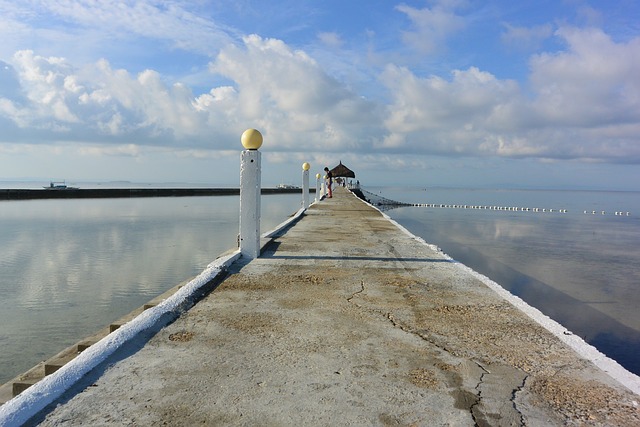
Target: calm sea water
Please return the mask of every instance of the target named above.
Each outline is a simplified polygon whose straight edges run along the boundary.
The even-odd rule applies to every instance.
[[[92,199],[0,201],[0,344],[0,385],[83,338],[89,336],[172,287],[198,274],[220,254],[237,246],[239,196],[214,196],[206,197]],[[301,195],[290,194],[263,196],[261,228],[263,232],[274,228],[301,206]]]
[[[540,191],[436,189],[369,188],[372,193],[403,202],[433,204],[539,208],[538,212],[452,208],[406,207],[390,210],[387,214],[415,234],[436,245],[455,259],[488,277],[580,336],[631,371],[640,375],[640,258],[640,192]],[[568,213],[558,213],[559,209],[567,209]]]

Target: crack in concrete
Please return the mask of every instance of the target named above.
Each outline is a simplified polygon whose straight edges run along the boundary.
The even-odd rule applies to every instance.
[[[415,336],[452,356],[454,356],[450,350],[432,340],[424,334],[396,320],[392,312],[388,311],[384,311],[372,308],[366,308],[359,304],[353,301],[356,296],[363,293],[365,289],[364,281],[361,281],[361,290],[354,293],[346,300],[360,309],[364,309],[370,312],[381,315],[387,319],[395,329],[397,328],[404,332]],[[474,426],[481,427],[474,413],[474,409],[480,402],[481,398],[479,388],[482,384],[483,376],[490,372],[478,362],[474,361],[484,372],[481,376],[476,387],[477,394],[469,393],[475,397],[472,404],[467,408],[474,423]]]
[[[484,371],[480,377],[475,388],[477,392],[477,401],[470,407],[471,415],[476,425],[482,427],[492,425],[485,416],[491,414],[485,414],[479,407],[483,402],[483,393],[482,388],[488,375],[492,375],[492,372],[475,360],[476,365]],[[517,415],[517,422],[510,425],[525,426],[526,424],[524,414],[519,410],[516,400],[518,393],[525,389],[527,381],[530,377],[529,375],[525,375],[518,386],[511,390],[511,393],[509,399],[511,406]],[[492,399],[490,395],[488,399]]]
[[[387,319],[394,328],[397,328],[404,332],[415,336],[455,358],[455,354],[446,347],[430,338],[425,332],[417,330],[395,318],[393,312],[364,306],[354,301],[357,296],[363,294],[366,289],[364,281],[360,282],[360,289],[347,298],[347,301],[360,309],[364,309],[372,313],[380,315]],[[472,360],[482,371],[472,392],[468,389],[459,389],[467,394],[469,398],[468,405],[464,405],[476,427],[482,427],[492,425],[487,419],[486,414],[478,407],[483,403],[482,388],[487,375],[492,375],[491,370],[483,364],[477,360]],[[512,390],[511,395],[510,402],[518,417],[518,425],[522,426],[526,425],[524,415],[519,409],[515,400],[519,392],[525,389],[529,375],[526,375],[519,386]]]
[[[365,285],[363,280],[361,280],[360,286],[361,284],[361,289],[355,292],[349,297],[347,298],[347,302],[352,303],[352,301],[355,296],[364,292],[365,290]],[[355,305],[360,308],[362,308],[361,306],[355,303],[353,303]]]
[[[519,409],[516,402],[517,394],[525,389],[526,384],[528,380],[530,377],[530,375],[526,375],[523,379],[521,384],[516,388],[513,391],[511,399],[511,402],[515,411],[519,414],[520,420],[520,425],[522,426],[526,425],[524,415]]]
[[[365,284],[363,280],[360,282],[361,289],[355,292],[349,297],[347,299],[348,302],[361,309],[365,309],[369,311],[383,316],[392,324],[392,326],[412,335],[416,336],[422,340],[452,355],[454,354],[448,349],[433,341],[427,336],[419,331],[417,331],[410,327],[403,324],[396,320],[392,312],[379,310],[374,308],[366,308],[359,304],[353,301],[354,298],[365,291]]]
[[[394,318],[393,313],[391,312],[382,313],[381,311],[377,310],[371,310],[380,314],[381,314],[389,320],[393,326],[407,333],[414,335],[418,337],[422,340],[438,348],[455,357],[455,354],[451,350],[444,346],[438,343],[432,339],[424,333],[402,324]]]
[[[480,388],[484,381],[484,376],[488,374],[489,372],[485,370],[481,365],[476,362],[478,366],[485,371],[481,374],[475,387],[476,393],[476,399],[474,403],[469,407],[469,411],[475,426],[480,426],[480,422],[476,414],[476,410],[479,415],[484,415],[482,411],[478,407],[482,401],[482,392]]]

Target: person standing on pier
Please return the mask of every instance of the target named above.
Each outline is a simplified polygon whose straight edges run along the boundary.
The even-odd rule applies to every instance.
[[[328,198],[332,198],[332,175],[327,166],[326,168],[325,166],[324,171],[326,172],[326,176],[328,193]]]

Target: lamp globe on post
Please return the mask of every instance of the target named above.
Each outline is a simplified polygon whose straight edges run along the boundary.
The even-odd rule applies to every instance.
[[[307,162],[302,163],[303,175],[303,187],[302,194],[303,198],[302,203],[304,210],[309,206],[309,172],[311,165]]]
[[[248,129],[241,135],[241,143],[245,149],[241,154],[240,187],[240,227],[239,242],[240,252],[243,257],[254,259],[259,256],[260,246],[260,205],[261,183],[261,154],[258,150],[262,145],[263,139],[262,135],[257,129]]]
[[[244,131],[241,137],[241,142],[244,148],[248,150],[258,150],[261,146],[263,142],[263,136],[258,130],[254,129],[248,129]]]
[[[318,202],[320,199],[320,182],[321,176],[318,172],[316,175],[316,181],[315,198],[315,202]]]

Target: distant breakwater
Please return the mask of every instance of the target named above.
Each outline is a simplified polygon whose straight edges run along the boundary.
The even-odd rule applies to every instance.
[[[223,196],[227,195],[231,196],[240,194],[240,188],[123,188],[111,188],[109,189],[0,189],[0,200],[56,199],[97,198],[122,198],[145,197],[176,197],[199,196]],[[262,188],[260,193],[265,195],[272,194],[282,194],[301,193],[303,189],[297,188]],[[315,193],[315,188],[309,191]]]

